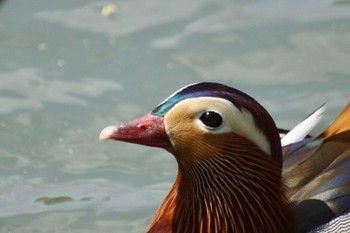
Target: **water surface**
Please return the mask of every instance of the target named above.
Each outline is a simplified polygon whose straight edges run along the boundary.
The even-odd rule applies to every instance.
[[[350,5],[345,1],[223,1],[202,0],[198,1],[131,0],[109,1],[40,1],[10,0],[0,5],[0,203],[0,232],[66,232],[142,232],[169,189],[176,174],[176,163],[173,157],[162,150],[114,142],[100,142],[97,135],[104,126],[130,120],[151,110],[176,89],[193,82],[211,81],[224,83],[242,90],[253,96],[267,108],[281,127],[290,128],[323,103],[327,101],[327,113],[313,134],[319,133],[350,99]],[[111,12],[101,13],[107,6]]]

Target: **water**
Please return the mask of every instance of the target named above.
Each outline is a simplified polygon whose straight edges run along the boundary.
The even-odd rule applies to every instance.
[[[100,142],[97,135],[104,126],[130,120],[149,111],[175,90],[192,82],[213,81],[231,85],[252,95],[268,109],[281,127],[291,127],[324,102],[328,105],[326,116],[313,133],[319,133],[350,99],[350,8],[349,1],[212,1],[207,0],[197,1],[132,0],[126,1],[41,1],[11,0],[0,4],[0,232],[66,232],[142,232],[169,189],[176,174],[176,163],[172,156],[161,150],[114,142]]]

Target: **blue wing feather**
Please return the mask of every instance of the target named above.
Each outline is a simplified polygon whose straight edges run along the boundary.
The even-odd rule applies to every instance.
[[[284,148],[284,153],[283,176],[291,194],[290,199],[292,206],[292,211],[294,215],[298,215],[298,217],[294,216],[293,224],[297,226],[295,232],[334,232],[327,229],[344,228],[341,216],[350,212],[350,131],[346,131],[341,133],[334,135],[324,140],[320,138],[314,139],[306,139],[288,146]],[[332,219],[339,219],[333,222]],[[346,218],[350,220],[350,215]]]

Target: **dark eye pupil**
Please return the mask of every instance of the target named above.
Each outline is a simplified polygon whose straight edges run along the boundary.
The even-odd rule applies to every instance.
[[[208,112],[203,113],[200,119],[205,125],[213,128],[217,127],[221,125],[223,121],[222,117],[217,113],[212,111],[208,111]]]

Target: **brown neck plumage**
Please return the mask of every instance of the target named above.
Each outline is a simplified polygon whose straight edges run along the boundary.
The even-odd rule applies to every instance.
[[[287,202],[283,192],[281,181],[281,165],[273,160],[256,146],[242,137],[234,135],[239,142],[239,146],[232,145],[232,141],[222,138],[215,143],[215,149],[202,142],[198,144],[198,150],[189,152],[173,151],[179,163],[178,175],[171,190],[154,217],[148,229],[148,233],[209,233],[216,232],[220,233],[229,232],[248,233],[263,232],[278,233],[283,232],[283,228],[286,222],[287,214],[286,208]],[[179,153],[193,160],[186,160],[179,157]],[[232,139],[232,135],[226,138]],[[195,157],[192,153],[197,153]],[[213,138],[209,140],[217,140]]]

